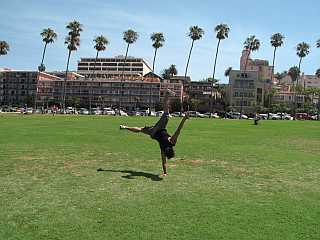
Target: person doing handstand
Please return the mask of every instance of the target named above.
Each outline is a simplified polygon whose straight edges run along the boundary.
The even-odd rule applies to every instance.
[[[162,164],[163,172],[162,176],[167,176],[167,159],[171,159],[175,156],[174,147],[176,145],[180,132],[184,125],[185,121],[189,118],[188,113],[186,113],[175,132],[172,136],[168,133],[166,128],[169,118],[169,95],[174,96],[174,92],[167,90],[164,97],[163,106],[163,110],[164,112],[160,119],[154,126],[136,127],[131,127],[124,125],[120,125],[120,129],[126,129],[132,132],[137,133],[143,133],[149,135],[152,139],[156,140],[159,144],[161,152]]]

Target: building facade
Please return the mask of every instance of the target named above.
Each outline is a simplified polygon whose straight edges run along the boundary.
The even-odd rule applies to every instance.
[[[255,112],[256,106],[260,106],[263,104],[264,92],[264,82],[259,79],[258,71],[251,71],[231,70],[229,77],[229,105],[232,110],[241,112],[246,113],[251,113]]]
[[[20,71],[4,70],[0,70],[0,105],[15,105],[32,104],[35,98],[37,87],[37,81],[38,73],[34,71]]]
[[[141,58],[128,57],[125,62],[124,56],[118,56],[113,58],[97,58],[97,62],[95,58],[82,58],[78,63],[78,73],[86,77],[95,78],[107,78],[122,77],[123,74],[126,77],[141,77],[147,74],[152,71],[148,64]]]

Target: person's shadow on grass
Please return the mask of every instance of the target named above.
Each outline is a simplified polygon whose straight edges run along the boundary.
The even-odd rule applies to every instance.
[[[144,172],[140,172],[131,170],[111,170],[99,168],[97,171],[112,172],[119,173],[124,173],[129,175],[122,176],[122,178],[131,179],[135,179],[135,177],[139,177],[140,176],[151,179],[153,181],[159,181],[163,180],[162,178],[157,175],[149,173]]]

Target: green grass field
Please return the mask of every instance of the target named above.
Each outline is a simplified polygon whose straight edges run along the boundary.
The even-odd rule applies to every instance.
[[[254,126],[252,121],[200,119],[189,119],[176,147],[176,158],[169,161],[169,175],[163,179],[157,176],[161,173],[161,163],[158,144],[145,135],[119,131],[118,124],[147,125],[155,122],[157,118],[127,118],[83,116],[10,116],[2,114],[0,118],[0,240],[59,239],[113,239],[242,239],[320,239],[320,122],[302,121],[262,121],[260,125]],[[170,119],[169,133],[178,125],[179,119]],[[97,172],[98,167],[104,170]]]

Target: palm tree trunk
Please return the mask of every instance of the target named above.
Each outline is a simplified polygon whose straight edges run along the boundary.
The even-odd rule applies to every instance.
[[[65,106],[66,90],[66,82],[69,69],[69,65],[71,53],[73,51],[69,50],[68,57],[67,61],[66,72],[63,84],[62,99],[62,105],[63,111],[65,110]]]
[[[190,59],[193,47],[194,43],[194,40],[192,40],[192,42],[189,54],[186,67],[185,71],[185,75],[184,76],[186,82],[187,73]]]
[[[244,89],[242,86],[242,97],[240,107],[240,119],[241,119],[243,108],[243,104],[244,94],[243,89]],[[246,59],[244,72],[246,73],[248,60],[250,55],[251,51],[249,51],[249,54],[248,54]]]
[[[219,39],[217,45],[216,51],[214,64],[214,68],[212,78],[212,86],[210,98],[210,113],[213,113],[213,87],[215,78],[216,66],[217,60],[219,49],[220,44],[221,40],[222,39]],[[211,119],[211,114],[210,117]]]
[[[120,112],[121,104],[122,104],[123,88],[124,75],[125,69],[125,65],[127,58],[129,47],[130,44],[128,42],[127,47],[124,61],[122,74],[121,81],[120,91],[119,102],[119,114]]]
[[[273,83],[274,69],[275,64],[276,52],[277,48],[276,47],[274,48],[273,59],[272,69],[271,78],[271,83]]]
[[[154,69],[155,63],[157,52],[157,50],[159,49],[155,48],[154,58],[153,59],[153,64],[152,71],[154,74]]]
[[[89,100],[89,114],[91,114],[92,102],[93,87],[92,89],[94,75],[95,71],[96,64],[98,57],[99,51],[97,51],[95,60],[94,65],[93,71],[92,74],[90,87]]]
[[[42,58],[41,65],[39,66],[42,66],[44,61],[46,50],[46,48],[48,43],[46,41],[44,48]]]
[[[37,105],[37,88],[38,90],[37,86],[39,81],[40,70],[38,69],[37,79],[36,86],[35,98],[34,103],[34,108],[36,111]],[[43,64],[46,51],[46,48],[48,43],[46,42],[44,46],[42,57],[41,63],[40,66],[44,65]]]
[[[196,40],[192,40],[192,42],[188,57],[187,64],[186,66],[184,78],[185,82],[186,82],[188,68],[191,55],[194,44],[194,41]],[[181,112],[185,111],[183,109],[183,97],[182,95],[181,102]],[[182,93],[183,95],[183,92]]]

